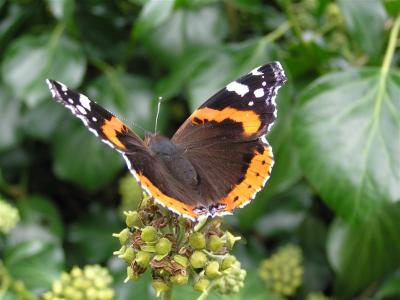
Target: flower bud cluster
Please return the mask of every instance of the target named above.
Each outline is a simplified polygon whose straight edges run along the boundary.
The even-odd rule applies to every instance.
[[[19,221],[20,219],[19,215],[18,210],[4,200],[0,198],[0,232],[7,234],[12,228],[14,228]]]
[[[259,274],[266,284],[269,290],[279,295],[286,296],[293,296],[302,282],[303,271],[302,260],[302,251],[298,246],[292,245],[288,245],[281,248],[269,258],[262,261],[260,267]]]
[[[150,197],[145,197],[142,205],[138,211],[125,211],[127,228],[123,229],[120,233],[113,235],[120,240],[121,248],[114,253],[128,264],[126,281],[131,280],[137,280],[147,269],[151,270],[153,279],[152,285],[158,295],[169,291],[173,285],[183,285],[192,283],[195,290],[207,293],[212,289],[225,294],[237,292],[242,287],[246,272],[240,268],[240,264],[235,257],[229,254],[238,238],[227,231],[221,230],[221,219],[208,220],[198,224],[180,217],[154,204]]]
[[[69,273],[63,273],[60,279],[53,282],[51,291],[47,292],[43,295],[43,300],[60,300],[64,299],[75,300],[109,300],[114,298],[114,292],[110,287],[112,282],[112,278],[107,269],[97,265],[87,265],[83,270],[78,267],[74,267]]]

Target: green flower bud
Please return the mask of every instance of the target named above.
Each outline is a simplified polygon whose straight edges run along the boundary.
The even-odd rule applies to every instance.
[[[241,237],[236,237],[233,235],[228,231],[227,233],[226,231],[225,237],[227,245],[229,249],[233,249],[235,243],[241,239]]]
[[[172,243],[169,239],[165,238],[161,238],[157,243],[155,247],[156,249],[156,253],[160,255],[166,255],[170,252],[172,247]]]
[[[237,261],[235,257],[231,255],[227,255],[223,260],[221,266],[221,270],[225,270],[229,268]]]
[[[145,242],[152,242],[156,240],[157,236],[157,230],[155,227],[151,226],[146,226],[146,227],[142,229],[141,235],[141,239]]]
[[[203,252],[199,251],[194,251],[192,255],[190,257],[190,262],[194,269],[195,268],[203,268],[205,265],[207,261],[207,257]]]
[[[157,297],[158,297],[163,293],[169,290],[170,288],[170,286],[166,283],[164,281],[158,280],[153,280],[152,285],[153,288],[155,289]]]
[[[142,196],[142,191],[136,180],[132,176],[130,173],[120,179],[119,184],[119,192],[121,196],[122,201],[120,207],[120,211],[130,210],[131,209],[135,207],[137,207],[141,200]]]
[[[124,260],[126,263],[130,264],[135,258],[135,250],[133,248],[129,247],[128,247],[124,253],[119,255],[118,257]]]
[[[183,275],[180,274],[170,277],[170,280],[173,284],[182,285],[186,284],[188,282],[188,278],[190,278],[186,275]]]
[[[279,249],[275,254],[261,263],[259,273],[269,289],[276,294],[284,296],[293,296],[300,285],[301,285],[303,272],[302,261],[302,256],[301,249],[298,247],[293,245],[289,245]]]
[[[194,290],[201,292],[203,292],[207,289],[210,284],[210,281],[208,279],[204,278],[200,278],[193,286]]]
[[[246,271],[242,269],[239,261],[233,256],[229,255],[223,261],[223,265],[225,262],[225,266],[229,265],[231,266],[221,271],[222,275],[216,280],[215,284],[215,288],[219,293],[224,294],[238,293],[240,289],[244,286],[244,280],[246,275]]]
[[[189,243],[191,247],[197,250],[201,250],[201,249],[205,248],[206,244],[205,235],[199,232],[193,232],[189,237]]]
[[[136,256],[136,258],[135,260],[141,267],[146,268],[148,266],[151,259],[151,254],[149,252],[143,251],[139,251]]]
[[[213,252],[217,252],[221,250],[224,244],[224,241],[219,237],[215,235],[211,235],[208,240],[207,248]]]
[[[130,232],[129,229],[125,228],[119,233],[115,233],[111,236],[117,237],[118,238],[121,245],[125,245],[128,240],[130,236]]]
[[[125,221],[127,226],[129,227],[138,226],[140,223],[139,217],[137,211],[127,211],[129,212],[124,212],[124,213],[126,217],[126,221]]]
[[[97,265],[90,266],[90,265],[84,268],[83,270],[77,267],[73,268],[70,273],[63,273],[60,280],[56,280],[52,285],[52,291],[46,292],[43,299],[50,300],[70,299],[79,300],[95,300],[99,299],[110,300],[114,298],[114,292],[110,287],[113,278],[109,275],[108,270]]]
[[[180,255],[175,255],[173,259],[175,259],[173,260],[182,266],[186,268],[187,268],[187,267],[189,263],[189,261],[187,257]]]
[[[118,256],[122,254],[126,251],[126,247],[124,244],[118,251],[114,251],[113,254],[114,255]]]
[[[128,266],[127,269],[127,277],[124,282],[128,282],[130,280],[135,281],[139,279],[139,274],[132,269],[132,267]]]
[[[218,277],[221,276],[221,272],[219,272],[219,267],[220,269],[219,263],[216,261],[212,261],[208,263],[205,269],[205,274],[208,278],[213,279]]]
[[[155,253],[156,251],[156,247],[153,245],[143,245],[139,248],[143,251],[145,251],[151,253]]]
[[[16,226],[20,219],[18,210],[8,203],[0,198],[0,232],[7,234],[10,230]]]

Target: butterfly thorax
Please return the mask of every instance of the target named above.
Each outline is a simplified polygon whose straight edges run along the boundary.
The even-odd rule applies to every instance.
[[[183,150],[178,147],[167,138],[160,135],[153,135],[147,138],[147,142],[152,154],[162,161],[169,172],[174,178],[183,183],[188,185],[195,186],[198,184],[198,175],[195,169],[189,160],[185,156]]]

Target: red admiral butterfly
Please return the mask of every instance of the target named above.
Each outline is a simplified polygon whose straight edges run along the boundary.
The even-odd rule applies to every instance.
[[[264,185],[269,177],[274,162],[272,150],[264,136],[270,129],[276,117],[277,112],[275,100],[278,90],[287,81],[284,72],[279,62],[274,62],[257,68],[239,79],[230,83],[209,99],[190,116],[170,139],[156,133],[147,135],[143,140],[132,131],[115,116],[83,95],[71,90],[62,83],[52,80],[46,80],[53,98],[69,109],[76,116],[81,119],[87,128],[104,142],[122,154],[132,174],[145,190],[160,204],[172,211],[192,220],[196,220],[210,216],[230,214],[236,207],[242,207],[251,201]]]

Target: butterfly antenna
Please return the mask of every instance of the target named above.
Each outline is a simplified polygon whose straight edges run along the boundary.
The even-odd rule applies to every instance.
[[[157,112],[156,116],[155,125],[155,133],[157,133],[158,117],[159,117],[160,109],[161,105],[162,97],[159,97],[158,100]]]

